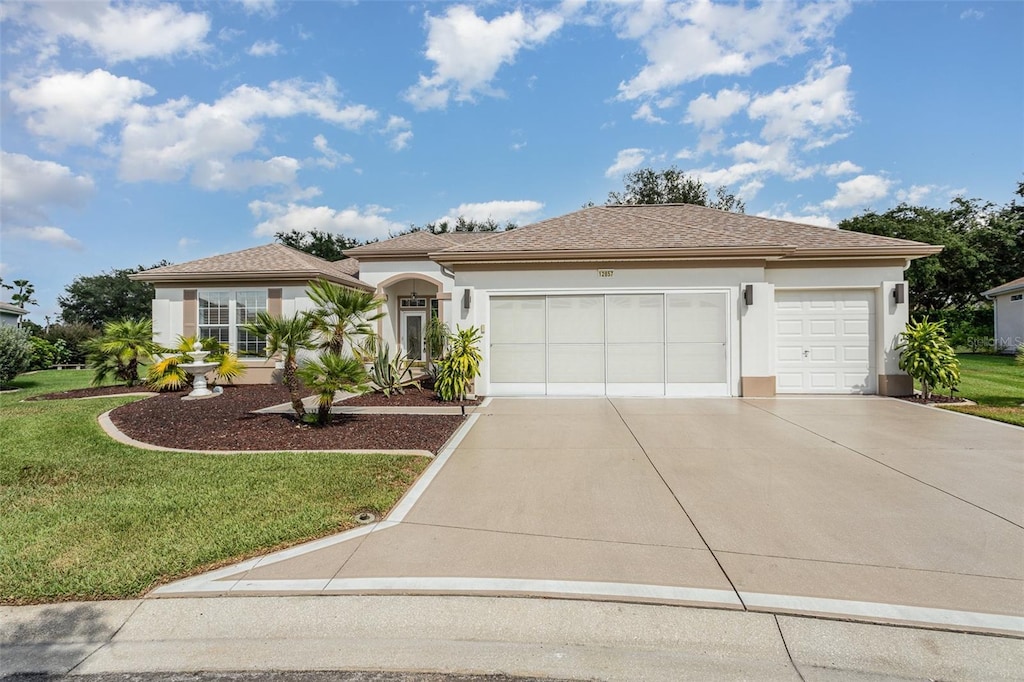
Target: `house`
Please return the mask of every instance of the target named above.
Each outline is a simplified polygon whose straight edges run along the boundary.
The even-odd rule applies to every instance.
[[[898,369],[897,340],[908,319],[907,287],[902,275],[912,259],[938,253],[940,246],[732,213],[689,205],[594,206],[511,231],[496,233],[411,233],[345,251],[351,259],[333,264],[272,245],[144,272],[135,277],[155,283],[154,324],[161,342],[187,330],[216,331],[239,349],[259,351],[259,344],[234,327],[265,299],[266,310],[288,313],[309,306],[302,290],[304,277],[331,275],[341,284],[373,290],[385,301],[386,316],[377,323],[381,338],[421,359],[426,355],[424,332],[431,315],[453,327],[479,326],[483,333],[483,363],[475,390],[482,395],[767,396],[785,393],[876,393],[895,396],[912,392],[912,381]],[[284,272],[277,261],[300,260],[307,266]],[[214,309],[223,329],[210,326]]]
[[[0,302],[0,326],[6,325],[13,326],[19,326],[21,316],[26,315],[28,311],[22,308],[7,302]]]
[[[313,309],[313,304],[306,294],[307,283],[320,278],[365,291],[374,291],[373,287],[354,277],[357,262],[349,260],[333,263],[276,243],[193,261],[156,268],[129,275],[133,279],[154,284],[153,317],[154,340],[164,346],[174,347],[178,336],[214,337],[230,346],[247,365],[247,371],[236,383],[270,383],[278,378],[277,363],[265,356],[265,341],[241,328],[245,323],[254,321],[258,312],[265,311],[277,315],[291,315],[299,311]]]
[[[1008,353],[1015,353],[1018,347],[1024,345],[1024,276],[984,292],[983,296],[994,301],[994,324],[995,336],[994,343],[997,350]]]

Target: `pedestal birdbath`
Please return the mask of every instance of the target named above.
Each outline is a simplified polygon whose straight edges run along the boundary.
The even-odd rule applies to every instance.
[[[202,345],[198,342],[193,345],[193,350],[189,353],[194,362],[178,364],[180,368],[193,375],[193,390],[181,399],[185,400],[212,397],[220,394],[223,390],[217,387],[213,390],[208,389],[205,374],[219,365],[215,362],[203,362],[210,352],[202,350]]]

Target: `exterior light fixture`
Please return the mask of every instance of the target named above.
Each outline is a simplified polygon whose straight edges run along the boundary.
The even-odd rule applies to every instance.
[[[743,297],[744,303],[748,306],[752,306],[754,301],[753,292],[754,294],[753,285],[748,283],[744,288]]]
[[[462,302],[462,306],[464,310],[469,310],[471,306],[471,289],[465,289],[463,293]]]
[[[900,304],[905,303],[906,299],[906,287],[905,283],[897,283],[894,287],[892,294],[895,303]]]

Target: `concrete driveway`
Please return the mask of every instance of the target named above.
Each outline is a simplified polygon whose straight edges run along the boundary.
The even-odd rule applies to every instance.
[[[1024,430],[882,397],[773,399],[495,399],[483,408],[384,522],[160,588],[153,594],[435,593],[520,594],[698,605],[1024,634]]]

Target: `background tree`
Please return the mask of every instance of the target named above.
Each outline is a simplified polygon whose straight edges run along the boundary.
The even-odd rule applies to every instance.
[[[707,185],[694,176],[690,176],[673,166],[661,171],[656,171],[650,168],[643,168],[627,173],[623,179],[625,189],[621,192],[610,192],[605,205],[672,204],[690,204],[709,207],[739,213],[745,212],[745,203],[734,194],[729,193],[726,185],[716,188],[713,199]]]
[[[1024,210],[1015,201],[1003,207],[957,197],[946,210],[902,204],[881,214],[870,212],[841,221],[838,228],[861,232],[943,245],[943,251],[937,255],[914,260],[907,272],[914,312],[920,315],[948,309],[963,311],[987,304],[981,292],[1017,278],[1024,272]],[[1017,194],[1024,196],[1024,185],[1018,185]]]
[[[26,279],[13,280],[13,285],[17,288],[16,292],[10,295],[11,303],[26,310],[28,305],[38,305],[37,300],[32,297],[35,292],[35,287]]]
[[[78,323],[87,324],[98,329],[108,322],[125,318],[139,319],[151,317],[154,288],[152,284],[129,279],[129,275],[171,264],[167,261],[162,261],[149,268],[139,266],[133,269],[113,269],[98,275],[77,277],[73,282],[65,287],[65,295],[58,297],[62,321],[69,324]]]
[[[304,231],[293,230],[289,232],[279,232],[275,234],[275,239],[282,244],[332,262],[342,260],[346,258],[342,251],[361,245],[360,241],[337,234],[331,234],[320,230]]]
[[[425,231],[436,233],[467,232],[488,232],[507,231],[520,227],[513,221],[507,221],[502,224],[490,218],[483,220],[468,219],[463,216],[459,216],[453,221],[447,219],[426,223],[421,226],[414,224],[403,234],[412,232]]]

